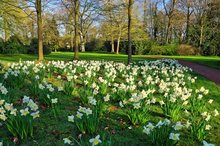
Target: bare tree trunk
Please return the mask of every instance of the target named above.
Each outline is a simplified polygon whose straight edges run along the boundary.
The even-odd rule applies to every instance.
[[[132,46],[131,42],[132,44],[131,39],[131,17],[132,11],[131,13],[132,9],[133,0],[129,0],[128,5],[128,63],[127,61],[128,65],[132,63],[132,49],[131,46],[132,48],[131,44]]]
[[[34,32],[34,21],[32,21],[31,30],[31,38],[34,38],[35,37]]]
[[[8,28],[9,30],[8,26],[8,22],[7,18],[4,18],[4,41],[6,42],[8,40],[9,36],[9,31]]]
[[[168,23],[165,37],[166,41],[166,44],[170,43],[169,42],[169,34],[170,30],[171,22],[170,18],[168,18]]]
[[[71,51],[74,51],[74,44],[73,43],[75,39],[74,40],[74,35],[72,30],[71,32],[70,35],[71,33],[71,38],[70,43]]]
[[[75,41],[74,39],[75,43],[75,48],[74,59],[77,60],[79,59],[79,52],[78,54],[79,50],[79,12],[80,8],[79,4],[79,0],[75,0],[74,3],[75,1]]]
[[[201,20],[200,34],[199,45],[200,50],[201,49],[203,42],[203,35],[204,27],[203,20]],[[203,18],[202,17],[202,19],[203,19]]]
[[[163,4],[164,6],[165,12],[168,18],[168,21],[166,33],[165,37],[166,43],[167,45],[169,42],[170,33],[169,35],[170,31],[171,23],[174,11],[175,10],[176,0],[172,0],[171,3],[171,7],[170,5],[169,10],[166,5],[166,1],[164,0],[163,0]]]
[[[144,6],[143,10],[144,8],[144,18],[143,23],[144,31],[147,32],[147,0],[144,0],[143,8]]]
[[[115,52],[114,49],[114,40],[113,35],[112,33],[111,40],[111,52],[114,53]]]
[[[187,14],[186,27],[186,36],[185,41],[188,42],[189,26],[190,16],[190,9],[191,8],[187,7]]]
[[[120,44],[121,34],[121,30],[120,30],[117,41],[117,45],[116,54],[119,54]],[[120,27],[120,29],[121,29],[121,28]]]
[[[158,22],[157,9],[157,4],[159,3],[156,2],[153,8],[153,21],[154,25],[153,28],[153,32],[154,40],[157,40],[158,26]]]
[[[81,51],[84,52],[85,52],[85,42],[81,42]]]
[[[81,52],[85,52],[85,37],[84,37],[82,32],[80,32],[80,39],[81,45],[80,43],[81,51]]]
[[[41,0],[36,0],[36,5],[37,17],[38,33],[38,60],[41,61],[44,59],[43,52],[43,43],[42,28],[42,11]]]

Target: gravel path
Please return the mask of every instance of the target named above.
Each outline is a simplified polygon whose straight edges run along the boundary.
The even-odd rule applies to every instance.
[[[178,60],[179,63],[185,66],[192,68],[193,70],[194,71],[212,81],[219,85],[220,85],[220,70],[212,68],[206,66],[191,62],[180,60]]]

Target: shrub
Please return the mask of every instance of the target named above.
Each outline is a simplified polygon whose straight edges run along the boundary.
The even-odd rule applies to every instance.
[[[95,38],[90,41],[91,42],[86,43],[86,51],[99,51],[102,50],[100,51],[105,50],[104,41],[103,41],[99,39],[95,39]]]
[[[0,53],[3,53],[5,45],[4,41],[1,37],[0,39]]]
[[[120,44],[120,51],[118,52],[125,53],[127,54],[128,52],[128,41],[121,41]],[[135,54],[135,46],[133,41],[132,43],[132,47],[131,48],[132,50],[132,54]]]
[[[176,55],[177,54],[176,50],[177,52],[178,45],[174,44],[170,44],[170,45],[161,46],[157,46],[156,44],[156,46],[152,46],[151,50],[150,50],[149,54],[156,55]]]
[[[26,53],[26,49],[23,44],[19,39],[19,38],[15,36],[11,36],[7,42],[6,42],[4,46],[5,48],[2,53],[9,54],[15,54],[22,53]]]
[[[135,54],[141,55],[148,54],[150,52],[152,45],[153,44],[149,41],[145,40],[136,40],[138,41],[133,41],[133,43],[135,50]]]
[[[163,48],[160,46],[156,46],[152,47],[152,48],[149,53],[149,54],[154,55],[162,55],[163,53]]]
[[[46,55],[50,54],[52,51],[52,47],[53,49],[52,45],[48,44],[43,44],[43,53]]]
[[[28,53],[31,54],[37,54],[38,52],[38,39],[37,38],[33,38],[31,41],[30,45],[28,49]],[[53,46],[48,44],[43,44],[43,53],[47,55],[51,53],[52,51]]]
[[[0,64],[0,71],[2,71],[4,67],[4,66],[1,62]]]
[[[195,50],[197,49],[193,47],[193,46],[185,44],[181,44],[178,48],[177,50],[177,54],[180,55],[196,55],[197,50]]]

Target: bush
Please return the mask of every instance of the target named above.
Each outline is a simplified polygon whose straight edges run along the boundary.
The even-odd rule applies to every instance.
[[[185,44],[181,44],[178,48],[177,50],[177,54],[180,55],[196,55],[197,53],[196,47],[195,49],[193,46]]]
[[[128,41],[121,41],[120,44],[119,50],[120,48],[119,52],[123,53],[128,54]],[[132,46],[131,47],[133,56],[135,53],[135,46],[133,40],[132,42]]]
[[[135,50],[135,54],[141,55],[145,55],[149,53],[152,47],[152,43],[150,41],[144,40],[136,40],[138,41],[133,41],[133,43]]]
[[[127,53],[128,43],[128,41],[121,41],[120,43],[119,50],[120,48],[119,52],[123,53]]]
[[[38,39],[37,38],[33,38],[31,41],[30,45],[28,49],[28,53],[31,54],[37,54],[38,52]],[[43,44],[43,53],[46,55],[50,54],[52,51],[53,46],[52,48],[52,46],[54,45]]]
[[[4,66],[1,62],[0,64],[0,71],[2,71],[4,67]]]
[[[0,39],[0,53],[3,53],[5,45],[4,41],[1,37]]]
[[[152,47],[149,53],[149,54],[154,55],[176,55],[177,54],[177,50],[178,46],[177,44],[169,44],[171,45],[160,46],[156,46],[158,45],[152,46]]]
[[[15,54],[22,53],[26,53],[27,51],[22,42],[15,36],[11,36],[7,42],[5,43],[4,48],[2,53],[9,54]]]
[[[105,45],[104,46],[105,42],[99,39],[94,39],[96,38],[93,39],[89,42],[87,42],[85,47],[86,49],[86,51],[102,51],[106,50]]]

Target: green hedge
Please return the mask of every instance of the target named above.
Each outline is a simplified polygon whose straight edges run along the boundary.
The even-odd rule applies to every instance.
[[[151,50],[150,50],[149,54],[154,55],[177,55],[177,53],[178,45],[176,44],[172,44],[163,46],[156,45],[152,46]]]
[[[31,41],[30,46],[28,46],[28,53],[31,54],[37,54],[38,52],[38,39],[37,38],[33,38]],[[43,44],[43,53],[46,55],[50,54],[52,52],[53,46],[54,45],[47,44]]]
[[[24,45],[19,39],[17,36],[11,36],[8,40],[7,42],[4,42],[1,38],[0,43],[0,53],[7,54],[13,54],[26,53],[27,51],[27,50],[24,46]]]

